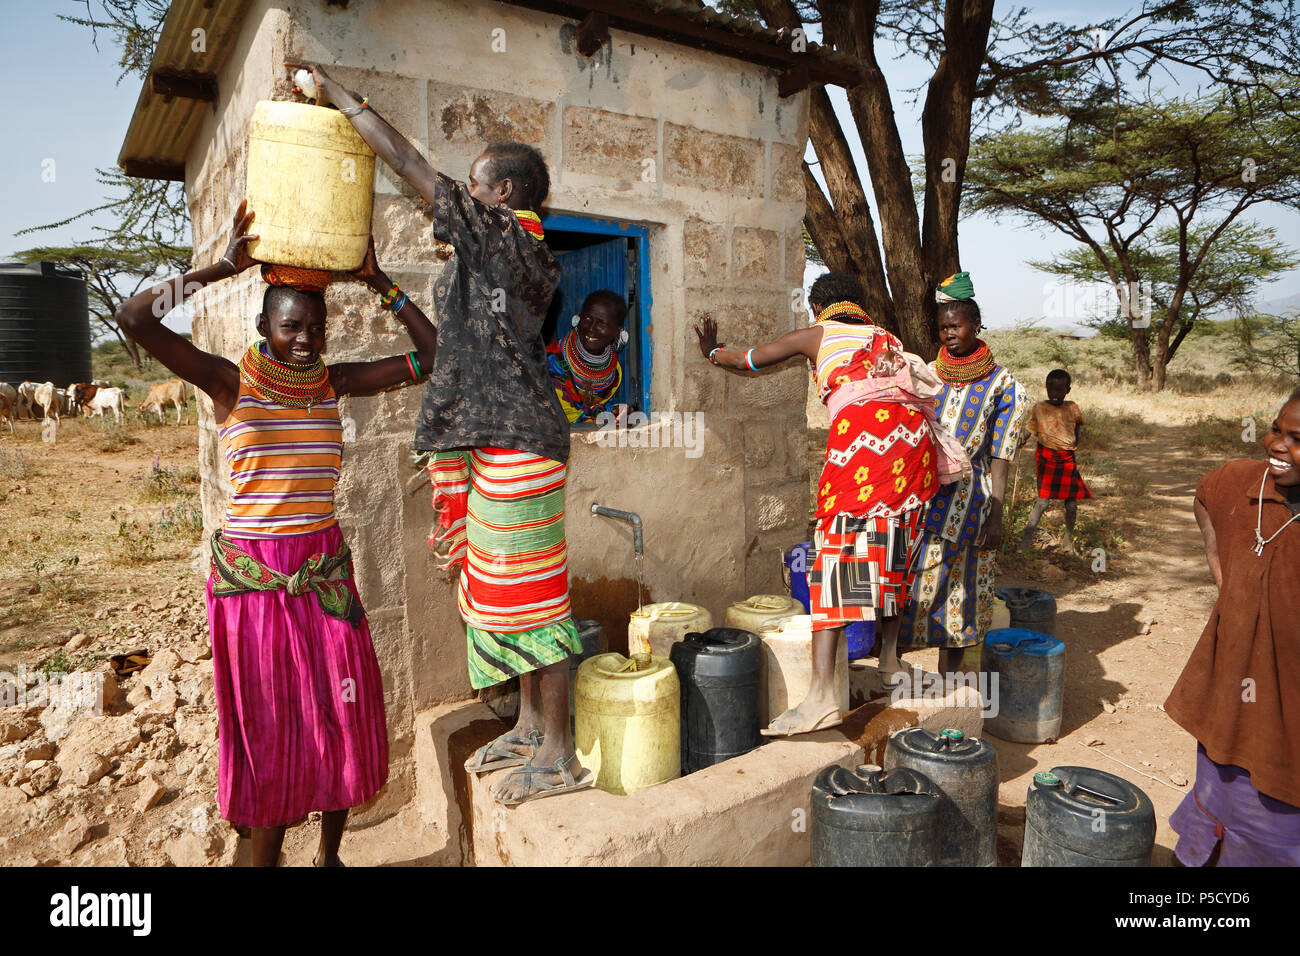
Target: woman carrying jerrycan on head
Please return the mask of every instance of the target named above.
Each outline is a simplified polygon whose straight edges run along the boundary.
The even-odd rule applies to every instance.
[[[431,543],[442,549],[443,568],[459,571],[458,606],[467,630],[467,664],[472,687],[485,688],[519,676],[521,703],[517,725],[472,755],[465,766],[473,774],[509,769],[493,787],[493,799],[505,805],[589,788],[595,779],[577,760],[569,718],[569,658],[583,650],[570,611],[564,514],[570,425],[549,379],[541,329],[560,278],[560,266],[544,240],[539,210],[549,191],[549,174],[539,150],[519,142],[490,143],[470,166],[467,185],[438,171],[363,98],[336,83],[318,64],[288,63],[289,68],[309,70],[319,103],[336,105],[374,152],[431,204],[431,235],[456,250],[434,284],[441,347],[425,391],[413,443],[429,471],[440,529]]]
[[[244,202],[236,213],[226,254],[216,263],[145,290],[125,302],[115,317],[123,329],[163,365],[210,397],[234,488],[223,529],[214,535],[207,593],[219,730],[218,802],[222,816],[239,828],[251,828],[253,865],[277,866],[286,827],[315,810],[324,812],[316,866],[342,866],[338,852],[347,813],[376,794],[387,780],[388,752],[381,674],[332,503],[343,451],[338,396],[368,394],[416,380],[434,363],[436,330],[414,302],[400,295],[389,305],[417,347],[412,352],[375,361],[325,365],[327,272],[264,264],[261,273],[268,283],[256,327],[261,336],[237,363],[203,351],[161,324],[160,299],[175,307],[175,289],[187,296],[208,284],[240,274],[255,263],[246,249],[253,215]],[[393,286],[376,261],[373,240],[355,277],[383,296]]]

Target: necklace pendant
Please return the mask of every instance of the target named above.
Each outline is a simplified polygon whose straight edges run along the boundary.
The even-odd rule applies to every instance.
[[[1252,549],[1257,556],[1262,556],[1263,550],[1266,543],[1257,529],[1255,536],[1255,543]]]

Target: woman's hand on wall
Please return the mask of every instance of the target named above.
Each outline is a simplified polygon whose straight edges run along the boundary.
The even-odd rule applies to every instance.
[[[695,326],[694,330],[697,336],[702,354],[707,360],[712,350],[723,345],[717,341],[717,325],[715,320],[707,313],[702,316],[701,324]]]

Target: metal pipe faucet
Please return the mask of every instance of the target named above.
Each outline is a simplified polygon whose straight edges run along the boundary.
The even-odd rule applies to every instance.
[[[643,545],[642,520],[638,514],[626,511],[605,507],[593,502],[591,506],[591,514],[596,515],[601,515],[630,523],[633,529],[634,549],[635,554],[640,555],[644,554]]]

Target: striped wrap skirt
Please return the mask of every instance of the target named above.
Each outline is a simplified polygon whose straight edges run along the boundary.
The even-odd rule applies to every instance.
[[[566,465],[540,456],[501,448],[488,447],[436,452],[427,463],[439,525],[429,543],[443,556],[442,568],[460,571],[457,605],[467,627],[468,671],[473,688],[480,689],[559,662],[582,651],[569,604],[564,520]]]

